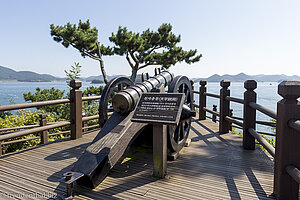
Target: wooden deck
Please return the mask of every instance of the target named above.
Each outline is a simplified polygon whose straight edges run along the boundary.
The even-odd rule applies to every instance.
[[[192,141],[190,147],[185,147],[177,160],[168,162],[168,179],[158,180],[152,178],[152,147],[136,147],[131,149],[126,156],[113,169],[107,178],[96,189],[92,190],[82,187],[75,186],[76,195],[73,199],[198,199],[272,199],[273,171],[273,162],[263,151],[258,148],[254,151],[243,150],[241,146],[242,142],[241,138],[233,133],[218,135],[216,124],[208,120],[202,121],[194,120],[190,134]],[[74,163],[98,132],[93,132],[85,135],[80,139],[71,141],[67,140],[44,145],[31,149],[4,156],[0,160],[0,199],[5,199],[5,193],[22,200],[22,194],[29,199],[50,198],[51,194],[61,196],[65,187],[58,182],[64,172],[69,171]]]

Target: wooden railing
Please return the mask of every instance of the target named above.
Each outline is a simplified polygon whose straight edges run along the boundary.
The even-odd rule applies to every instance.
[[[205,116],[207,112],[212,114],[211,119],[215,122],[219,121],[219,134],[228,133],[232,126],[238,127],[243,130],[243,148],[249,150],[255,150],[256,141],[263,146],[274,159],[274,193],[278,199],[298,199],[300,179],[300,158],[300,102],[297,100],[300,96],[300,82],[296,81],[284,81],[278,85],[278,94],[284,98],[277,103],[277,113],[261,105],[256,103],[257,97],[255,90],[258,84],[253,80],[249,80],[244,83],[245,90],[243,99],[231,97],[229,87],[231,82],[224,80],[220,82],[220,94],[212,94],[207,92],[206,83],[204,79],[200,83],[199,91],[194,91],[194,95],[199,95],[199,104],[194,104],[194,107],[199,109],[199,120],[204,120],[209,116]],[[232,116],[232,109],[230,109],[230,102],[243,104],[243,117]],[[256,124],[266,125],[267,126],[276,127],[276,134],[260,132],[256,130]],[[207,97],[219,98],[219,111],[218,113],[215,104],[213,110],[208,109],[206,105]],[[276,123],[264,121],[260,121],[256,119],[256,110],[276,120]],[[276,137],[276,143],[275,148],[266,141],[260,134],[270,135]]]
[[[85,122],[92,120],[99,119],[99,115],[89,116],[88,117],[82,116],[82,101],[100,100],[101,96],[96,96],[82,97],[82,91],[79,89],[82,85],[81,81],[73,80],[70,84],[71,88],[70,95],[70,99],[63,99],[47,101],[18,104],[0,106],[0,112],[13,110],[20,109],[30,108],[53,105],[63,104],[68,103],[70,104],[70,117],[69,121],[62,121],[50,123],[47,123],[46,118],[46,114],[41,114],[40,117],[39,124],[30,125],[18,127],[4,128],[0,129],[0,155],[2,155],[3,151],[2,149],[3,145],[8,145],[37,139],[41,139],[41,144],[47,143],[50,136],[70,133],[71,139],[76,139],[81,138],[84,130],[92,128],[99,127],[99,124],[89,126],[85,126]],[[70,126],[70,130],[57,132],[49,134],[48,130],[57,128],[66,126]],[[9,140],[24,136],[25,136],[37,133],[41,134],[38,136],[20,139],[14,140]]]

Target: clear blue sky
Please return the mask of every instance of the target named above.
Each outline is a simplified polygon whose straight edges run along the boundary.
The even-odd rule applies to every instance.
[[[23,70],[30,70],[40,73],[47,73],[58,76],[64,76],[64,69],[69,69],[74,62],[79,62],[83,67],[82,76],[99,75],[100,71],[98,62],[87,58],[82,58],[76,50],[71,48],[66,49],[61,44],[54,42],[50,35],[49,24],[63,25],[68,22],[78,23],[79,19],[85,20],[90,19],[91,25],[96,27],[99,31],[99,41],[107,45],[111,44],[108,39],[112,32],[116,32],[119,26],[125,26],[134,31],[142,31],[148,28],[155,30],[163,23],[172,23],[174,34],[180,34],[182,39],[180,44],[186,49],[196,49],[204,55],[201,61],[193,65],[178,64],[170,69],[176,74],[182,74],[192,77],[207,77],[213,74],[236,74],[242,72],[249,74],[277,74],[300,75],[300,1],[254,0],[243,1],[239,0],[179,0],[159,0],[143,1],[139,0],[111,1],[46,0],[42,1],[34,0],[2,0],[0,4],[0,65],[12,68],[18,71]],[[130,74],[131,70],[124,57],[114,56],[112,57],[104,57],[105,65],[108,74]],[[153,73],[152,67],[143,70]]]

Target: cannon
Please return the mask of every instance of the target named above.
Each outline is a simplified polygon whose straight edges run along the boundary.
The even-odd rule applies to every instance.
[[[135,84],[129,79],[125,77],[114,78],[108,83],[103,91],[100,101],[100,106],[99,110],[100,114],[99,122],[102,127],[99,133],[75,164],[72,171],[81,174],[76,180],[78,183],[87,187],[94,188],[103,181],[110,169],[114,166],[124,153],[128,147],[135,139],[148,125],[148,123],[137,123],[131,121],[134,109],[142,93],[150,92],[159,86],[169,87],[167,93],[184,93],[185,97],[182,114],[178,125],[168,125],[167,129],[168,135],[168,154],[178,153],[183,147],[188,136],[191,125],[191,118],[196,113],[192,110],[193,102],[193,93],[190,81],[186,76],[178,76],[174,78],[174,74],[169,71],[164,71],[157,73],[156,70],[156,75],[140,83]],[[108,112],[114,112],[109,119]]]

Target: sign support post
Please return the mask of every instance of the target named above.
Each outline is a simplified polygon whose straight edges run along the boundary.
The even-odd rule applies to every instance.
[[[165,177],[167,173],[167,126],[162,124],[153,124],[153,176],[156,177],[161,178],[165,178]]]

